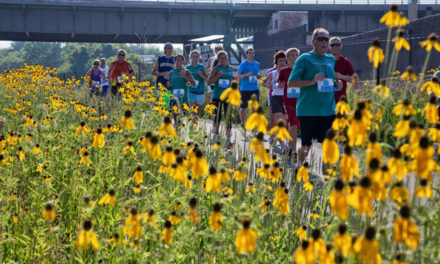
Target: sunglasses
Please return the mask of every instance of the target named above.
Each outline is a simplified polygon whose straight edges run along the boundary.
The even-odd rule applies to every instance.
[[[92,65],[99,66],[99,63],[95,63]]]
[[[118,53],[118,56],[122,56],[125,57],[125,54],[120,53],[119,55]]]
[[[331,46],[329,47],[337,47],[341,46],[341,43],[333,43],[329,45]]]
[[[317,37],[316,40],[319,41],[327,41],[328,43],[329,39],[328,37]]]

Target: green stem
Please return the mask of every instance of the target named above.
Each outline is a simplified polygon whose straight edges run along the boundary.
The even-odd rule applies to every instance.
[[[419,80],[416,86],[416,89],[420,87],[425,75],[426,68],[430,58],[431,52],[432,51],[428,51],[428,52],[425,59],[421,72],[422,75],[421,76],[419,79]]]
[[[388,58],[390,45],[390,40],[392,31],[392,27],[389,27],[388,30],[386,44],[386,48],[384,64],[384,72],[385,74],[385,69],[387,69],[388,62]]]

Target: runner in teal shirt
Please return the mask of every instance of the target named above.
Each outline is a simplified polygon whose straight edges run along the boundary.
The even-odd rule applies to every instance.
[[[200,59],[200,54],[198,50],[193,50],[190,54],[191,63],[185,68],[190,71],[192,75],[195,80],[196,84],[189,86],[189,94],[188,92],[189,105],[191,108],[196,107],[197,112],[191,111],[196,118],[200,112],[205,99],[205,81],[207,81],[207,78],[204,73],[205,70],[204,65],[199,63]]]
[[[174,60],[175,64],[175,68],[173,70],[170,75],[170,82],[168,82],[168,86],[169,86],[173,96],[178,100],[181,105],[184,103],[188,104],[188,87],[187,85],[188,81],[191,85],[195,85],[195,81],[189,71],[183,68],[184,61],[185,61],[183,56],[179,54],[175,56]]]
[[[212,98],[215,99],[219,99],[221,95],[226,89],[230,87],[233,75],[232,73],[232,69],[227,65],[222,67],[222,65],[217,65],[217,74],[219,71],[223,74],[215,81],[214,86],[213,94]]]
[[[296,106],[297,112],[297,116],[330,116],[335,114],[334,86],[326,90],[324,89],[318,89],[318,84],[321,82],[318,82],[309,86],[300,87],[300,92]],[[331,54],[318,55],[311,51],[300,56],[295,63],[294,67],[289,78],[289,81],[294,80],[313,80],[315,74],[321,72],[326,80],[332,82],[334,81],[334,69],[335,59]]]

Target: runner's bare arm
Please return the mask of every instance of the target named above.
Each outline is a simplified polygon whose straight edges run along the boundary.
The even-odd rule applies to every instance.
[[[157,58],[156,61],[153,67],[152,75],[155,76],[159,76],[160,74],[156,71],[158,71],[159,63]]]
[[[168,78],[167,85],[168,88],[171,87],[172,83],[171,74],[173,73],[171,72],[166,73],[168,74]]]
[[[130,63],[129,68],[129,76],[131,79],[134,75],[135,77],[135,72],[132,66],[131,65]]]
[[[222,75],[217,74],[218,68],[217,66],[213,68],[210,75],[208,79],[208,85],[211,85],[217,81],[221,76]]]
[[[189,82],[190,82],[191,85],[195,85],[196,84],[194,79],[190,71],[186,70],[185,71],[185,79]]]
[[[353,82],[353,79],[354,75],[344,75],[337,72],[335,74],[335,78],[338,79],[343,80],[349,82]]]
[[[253,74],[253,73],[251,70],[250,72],[243,74],[242,74],[238,72],[237,73],[237,78],[240,79],[250,76],[254,75]]]
[[[112,76],[113,66],[113,61],[110,65],[108,73],[109,78],[108,79],[109,83],[111,84],[113,80],[112,79],[110,76]]]
[[[273,72],[269,73],[269,75],[264,79],[263,84],[264,87],[271,88],[272,78],[273,78],[272,73]]]

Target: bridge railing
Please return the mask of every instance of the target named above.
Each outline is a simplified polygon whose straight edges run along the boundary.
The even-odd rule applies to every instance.
[[[337,5],[340,4],[363,5],[367,4],[376,5],[380,5],[399,4],[404,5],[409,4],[412,0],[124,0],[127,1],[131,1],[154,2],[164,2],[187,3],[203,3],[210,4],[208,3],[239,4],[333,4]],[[435,5],[440,4],[440,0],[418,0],[418,4],[429,5]],[[113,0],[106,0],[111,1]]]

